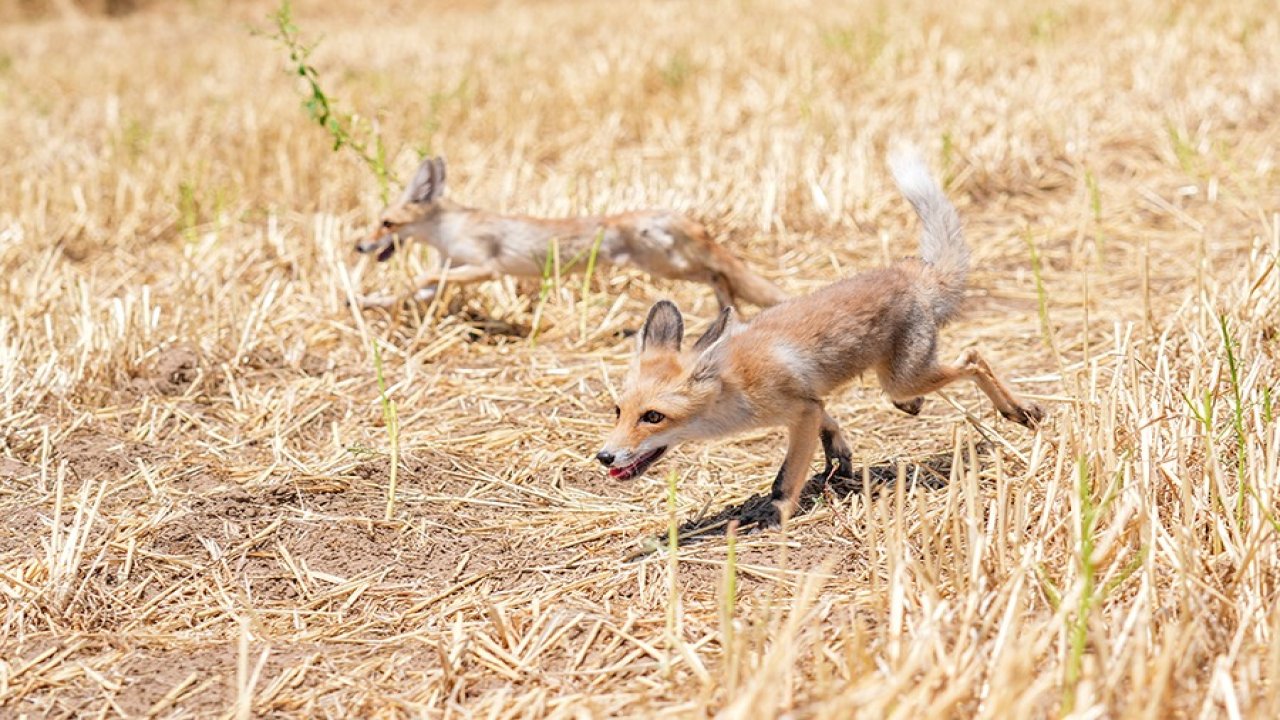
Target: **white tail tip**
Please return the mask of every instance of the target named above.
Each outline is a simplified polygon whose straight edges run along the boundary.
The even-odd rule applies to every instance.
[[[910,198],[932,195],[939,190],[919,149],[913,144],[899,144],[891,150],[888,162],[895,181],[904,195]]]

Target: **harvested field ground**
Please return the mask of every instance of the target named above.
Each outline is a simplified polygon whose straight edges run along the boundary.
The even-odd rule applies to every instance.
[[[358,313],[345,303],[355,293],[398,290],[435,258],[423,248],[378,266],[351,250],[383,205],[375,172],[309,119],[285,49],[270,39],[272,2],[19,2],[0,11],[0,717],[1051,717],[1280,717],[1280,122],[1280,18],[1271,2],[914,2],[298,2],[293,15],[336,110],[360,113],[356,139],[381,138],[394,185],[406,180],[424,152],[448,155],[451,198],[481,208],[549,216],[672,206],[706,221],[731,251],[794,294],[914,251],[919,224],[888,178],[885,151],[897,137],[917,141],[959,208],[975,260],[965,315],[942,336],[944,357],[975,346],[1051,416],[1037,433],[1000,419],[974,387],[931,396],[919,418],[895,411],[869,377],[831,400],[866,477],[859,487],[816,488],[787,528],[726,537],[726,521],[758,507],[784,454],[781,430],[682,447],[637,481],[611,482],[592,459],[612,421],[612,400],[648,305],[672,297],[699,330],[717,311],[710,289],[625,271],[448,289],[434,305]],[[385,518],[393,445],[380,396],[374,345],[399,423],[396,502]],[[665,474],[679,472],[673,517],[684,535],[674,559],[664,546],[670,519]]]

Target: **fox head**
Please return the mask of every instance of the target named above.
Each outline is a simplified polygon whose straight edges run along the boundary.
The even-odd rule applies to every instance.
[[[440,157],[432,157],[423,160],[413,178],[398,200],[381,213],[377,226],[366,236],[356,242],[356,250],[361,253],[375,253],[379,262],[388,260],[401,245],[413,239],[427,240],[432,234],[444,205],[446,171],[444,159]]]
[[[684,328],[682,315],[672,302],[664,300],[652,306],[639,336],[637,351],[623,383],[615,411],[616,423],[597,458],[615,479],[628,479],[641,475],[669,449],[682,441],[719,436],[724,430],[720,416],[730,409],[721,401],[724,389],[723,364],[729,339],[741,326],[734,317],[732,308],[725,308],[704,334],[688,350],[681,350]]]

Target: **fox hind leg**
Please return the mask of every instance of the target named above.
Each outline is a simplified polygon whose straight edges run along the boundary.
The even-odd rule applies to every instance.
[[[1001,416],[1033,429],[1044,419],[1044,410],[1036,403],[1018,398],[999,378],[976,349],[969,349],[961,357],[956,365],[948,366],[932,362],[920,369],[905,373],[896,363],[891,370],[879,372],[881,383],[896,405],[938,390],[959,380],[970,379],[987,395]]]
[[[937,328],[933,322],[923,317],[918,318],[900,332],[894,339],[894,356],[888,364],[876,369],[882,387],[890,394],[890,399],[895,408],[909,415],[919,415],[924,403],[922,395],[912,395],[903,389],[903,385],[910,385],[912,381],[926,375],[937,366],[936,354]]]

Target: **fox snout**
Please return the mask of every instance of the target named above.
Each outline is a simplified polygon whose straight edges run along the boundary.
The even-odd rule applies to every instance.
[[[384,233],[378,233],[358,241],[355,246],[356,251],[364,254],[377,253],[376,261],[381,262],[387,261],[395,252],[397,247],[396,234],[389,232]]]
[[[659,459],[664,455],[669,447],[664,446],[645,451],[623,451],[615,452],[607,448],[597,453],[595,457],[608,471],[609,476],[613,479],[626,480],[642,475]]]

